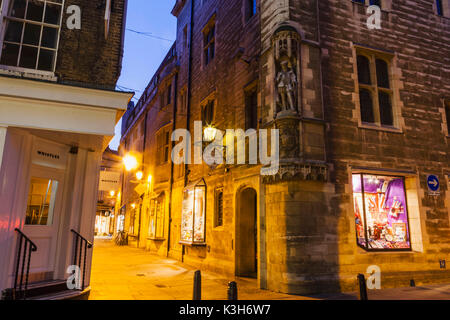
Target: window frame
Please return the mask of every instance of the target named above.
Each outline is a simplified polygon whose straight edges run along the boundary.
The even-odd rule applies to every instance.
[[[214,228],[220,228],[224,226],[224,189],[223,187],[219,187],[215,189],[214,198]],[[221,203],[221,207],[219,204],[219,195],[222,195]],[[219,209],[221,209],[220,215],[219,213]]]
[[[202,31],[202,66],[206,67],[211,64],[214,60],[216,56],[216,37],[217,33],[216,22],[216,15],[214,14],[205,26]],[[213,30],[213,36],[209,40],[208,38]],[[211,58],[210,55],[211,52],[210,47],[214,48],[212,51],[213,53]]]
[[[166,126],[157,131],[156,135],[156,142],[157,152],[156,154],[157,160],[156,162],[158,166],[160,166],[168,164],[171,157],[170,150],[171,139],[170,135],[171,129],[167,126]]]
[[[444,124],[444,130],[446,134],[446,136],[450,138],[450,100],[448,100],[444,99],[443,102],[444,116],[443,114]]]
[[[393,53],[365,47],[360,45],[354,44],[354,63],[355,91],[357,98],[355,101],[356,108],[358,116],[358,126],[361,128],[382,130],[384,131],[401,132],[399,114],[396,101],[397,99],[397,87],[396,80],[394,76],[395,54]],[[362,118],[360,92],[361,88],[367,90],[372,94],[372,105],[374,117],[374,122],[364,122]],[[385,125],[381,123],[381,119],[379,95],[380,91],[388,94],[390,98],[391,109],[392,113],[392,125]],[[369,61],[370,78],[371,84],[364,84],[359,82],[358,56],[365,56]],[[376,63],[377,60],[383,60],[387,65],[388,76],[389,84],[389,88],[378,87]]]
[[[164,231],[165,224],[166,204],[165,193],[161,193],[157,198],[150,200],[150,205],[148,209],[148,238],[151,240],[165,240]],[[154,222],[154,233],[151,232],[152,222]],[[159,215],[161,226],[158,222],[158,211]]]
[[[211,98],[206,99],[204,103],[202,103],[201,108],[201,117],[202,127],[203,129],[209,126],[210,126],[214,125],[216,114],[216,110],[217,108],[216,103],[217,103],[215,98],[211,96]],[[212,110],[210,110],[210,114],[211,120],[208,124],[207,120],[205,117],[207,108],[210,108],[211,106]]]
[[[258,14],[258,0],[244,0],[244,9],[243,7],[244,13],[244,22],[247,23]]]
[[[355,224],[355,239],[357,247],[362,249],[367,252],[413,252],[413,245],[411,227],[411,215],[409,211],[408,198],[406,187],[406,178],[405,176],[382,173],[371,173],[363,171],[353,171],[350,176],[352,181],[354,175],[359,175],[361,179],[361,190],[363,209],[362,211],[363,217],[360,217],[363,219],[364,231],[366,247],[359,244],[357,230]],[[405,207],[407,219],[407,227],[409,239],[409,248],[395,248],[391,249],[383,248],[369,248],[368,243],[368,239],[366,207],[365,202],[364,193],[364,176],[368,176],[387,177],[402,179],[403,185],[403,190],[405,197]],[[354,208],[355,202],[354,197],[353,182],[352,183],[351,191],[352,207],[352,215],[355,216]]]
[[[244,95],[245,99],[245,131],[249,130],[250,129],[258,130],[259,119],[258,116],[258,91],[256,87],[253,87],[252,89],[246,90]],[[254,118],[249,118],[249,113],[251,113],[253,117]]]
[[[3,0],[0,5],[0,48],[2,48],[5,42],[4,40],[6,33],[6,22],[9,18],[10,21],[18,21],[27,24],[39,25],[41,28],[39,39],[39,45],[25,45],[29,47],[37,48],[38,52],[36,58],[36,68],[34,69],[0,64],[0,71],[8,71],[33,74],[49,77],[54,77],[57,63],[60,39],[61,37],[62,23],[64,14],[65,0],[61,0],[61,3],[50,0],[41,0],[44,4],[43,19],[44,20],[45,14],[45,10],[47,2],[61,6],[61,10],[59,20],[59,24],[55,25],[43,22],[43,21],[39,22],[27,19],[26,16],[27,11],[25,11],[24,18],[9,17],[7,13],[11,3],[11,0]],[[54,56],[51,71],[38,69],[39,57],[41,48],[48,50],[54,51]],[[43,30],[45,26],[57,29],[57,35],[55,48],[50,48],[41,46]],[[17,61],[19,61],[23,45],[25,28],[23,26],[21,38],[19,45],[19,52]],[[0,60],[2,56],[3,49],[0,49]],[[27,0],[26,9],[28,9],[28,2]]]

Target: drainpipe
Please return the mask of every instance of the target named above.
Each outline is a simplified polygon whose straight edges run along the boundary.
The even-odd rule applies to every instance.
[[[172,196],[173,192],[174,174],[174,164],[172,160],[171,162],[170,182],[169,199],[169,208],[168,213],[169,215],[168,234],[167,251],[166,256],[169,257],[170,247],[171,234],[172,212]],[[173,113],[173,117],[172,122],[173,120],[172,129],[172,134],[176,129],[176,117],[177,113],[178,83],[178,70],[175,75],[174,92]],[[171,150],[173,150],[175,143],[173,140],[171,143]]]
[[[190,128],[190,120],[191,98],[191,89],[192,67],[192,54],[193,48],[192,44],[193,38],[194,14],[194,0],[191,0],[190,17],[190,23],[189,42],[188,65],[188,69],[187,92],[187,105],[186,128],[189,132]],[[187,163],[185,163],[184,182],[185,188],[188,184],[188,171],[189,167]],[[182,262],[184,262],[185,248],[182,244]],[[191,148],[191,144],[187,147]]]

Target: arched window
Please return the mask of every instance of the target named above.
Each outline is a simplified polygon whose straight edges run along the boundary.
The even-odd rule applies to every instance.
[[[207,126],[212,125],[214,118],[214,100],[209,100],[205,106],[203,107],[202,114],[202,120],[203,126]]]

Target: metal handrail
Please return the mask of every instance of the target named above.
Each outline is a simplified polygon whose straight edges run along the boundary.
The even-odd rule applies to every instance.
[[[28,287],[28,283],[30,266],[31,256],[32,252],[36,252],[37,248],[36,244],[25,235],[22,231],[15,227],[15,231],[19,234],[19,242],[16,267],[15,271],[14,288],[14,293],[21,292],[21,299],[26,299],[26,294]],[[24,245],[23,256],[22,253],[22,244],[24,241]],[[20,278],[20,283],[19,280],[19,269],[21,269]],[[25,277],[25,284],[24,281],[24,275]],[[25,262],[26,264],[26,270],[25,267]],[[28,253],[26,252],[28,248]]]
[[[87,251],[88,247],[89,249],[93,247],[93,243],[89,241],[85,238],[78,232],[72,229],[70,230],[75,236],[75,247],[73,260],[73,264],[81,269],[81,264],[83,253],[83,247],[84,249],[83,268],[82,288],[80,289],[84,290],[85,288],[85,272],[87,255]],[[80,243],[79,247],[78,248],[78,243]]]

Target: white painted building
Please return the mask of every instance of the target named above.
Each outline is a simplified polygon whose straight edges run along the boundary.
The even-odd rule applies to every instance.
[[[4,299],[35,298],[45,296],[49,298],[75,296],[88,291],[92,250],[87,243],[93,240],[100,166],[103,152],[113,137],[115,126],[125,111],[133,93],[115,91],[116,82],[121,73],[127,0],[107,1],[102,6],[89,0],[24,0],[20,1],[0,0],[0,290]],[[68,288],[66,281],[79,272],[66,273],[71,264],[80,267],[83,283],[74,282],[76,288]],[[79,28],[68,27],[73,19],[80,19]]]
[[[102,153],[114,135],[114,128],[132,95],[128,93],[83,88],[33,80],[29,80],[0,76],[0,243],[0,290],[14,287],[15,272],[18,249],[18,233],[15,228],[19,229],[37,245],[37,251],[31,254],[29,283],[67,278],[66,269],[73,262],[74,240],[72,228],[89,240],[93,240],[98,184],[98,176]],[[89,284],[89,266],[92,250],[88,250],[86,274],[86,284]]]

